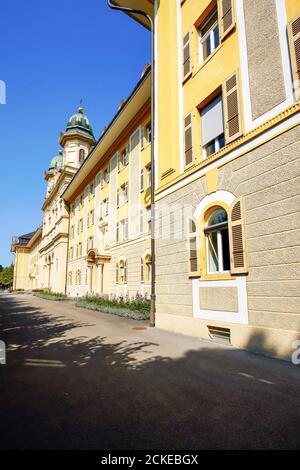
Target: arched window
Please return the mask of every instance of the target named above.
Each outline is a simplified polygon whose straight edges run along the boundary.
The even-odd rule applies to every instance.
[[[78,270],[76,272],[76,277],[75,281],[76,285],[81,285],[81,272],[82,271]]]
[[[222,207],[218,207],[208,216],[205,229],[204,230],[206,241],[206,249],[207,271],[208,274],[227,272],[230,272],[230,251],[229,246],[228,223],[228,218],[227,213]]]
[[[84,161],[85,157],[85,153],[84,149],[80,149],[79,152],[79,163],[82,163]]]
[[[145,282],[149,284],[150,282],[151,284],[151,279],[152,265],[152,261],[151,256],[149,253],[145,258]]]
[[[123,259],[121,259],[116,265],[116,282],[119,284],[123,284],[127,283],[127,261]]]

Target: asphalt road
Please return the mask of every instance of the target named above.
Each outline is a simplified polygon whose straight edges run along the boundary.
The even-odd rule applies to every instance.
[[[7,365],[0,365],[0,449],[170,449],[286,449],[300,448],[300,366],[250,354],[243,351],[157,330],[138,322],[76,308],[72,302],[54,302],[23,295],[16,296],[0,295],[0,340],[5,340],[7,347]],[[143,325],[147,329],[134,329]]]

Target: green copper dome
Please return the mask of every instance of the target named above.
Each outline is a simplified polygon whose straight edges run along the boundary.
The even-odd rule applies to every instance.
[[[72,116],[69,120],[66,128],[66,132],[74,130],[80,130],[84,132],[86,132],[93,137],[94,137],[92,127],[87,117],[85,116],[84,111],[82,107],[80,107],[77,113]]]
[[[60,150],[58,155],[54,157],[51,161],[49,168],[49,170],[53,169],[57,167],[62,167],[63,165],[63,152],[64,151]]]

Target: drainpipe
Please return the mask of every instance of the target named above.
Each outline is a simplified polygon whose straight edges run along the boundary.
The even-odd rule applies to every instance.
[[[155,313],[156,295],[155,284],[156,276],[155,269],[156,265],[155,260],[155,151],[154,147],[155,137],[155,48],[154,23],[150,15],[148,15],[145,11],[131,8],[118,6],[113,3],[112,0],[107,0],[108,6],[112,9],[144,16],[149,21],[151,32],[151,259],[152,263],[151,278],[151,296],[150,319],[150,326],[155,326]]]
[[[68,232],[67,247],[66,264],[65,283],[65,295],[67,295],[68,283],[68,269],[69,257],[69,253],[70,227],[70,205],[64,201],[65,206],[68,213]]]

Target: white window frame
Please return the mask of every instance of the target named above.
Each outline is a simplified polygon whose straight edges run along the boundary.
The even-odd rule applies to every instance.
[[[122,200],[122,204],[124,204],[128,202],[128,181],[124,183],[121,187]]]
[[[219,33],[219,43],[217,47],[215,44],[214,30],[216,26],[219,26],[218,19],[218,9],[216,8],[200,26],[198,29],[198,38],[199,60],[199,64],[203,64],[212,54],[219,46],[221,42],[220,35],[220,30]],[[205,26],[210,20],[213,15],[215,15],[216,12],[217,14],[217,18],[216,22],[212,25],[211,29],[203,36],[201,36],[201,32]],[[203,52],[203,44],[206,40],[210,35],[211,53],[206,57],[208,58],[204,59]]]
[[[147,142],[149,144],[151,143],[152,129],[151,122],[148,126],[147,124],[146,132],[146,136]]]
[[[222,232],[224,229],[220,228],[215,230],[208,231],[204,233],[206,246],[206,270],[208,275],[221,274],[229,274],[231,270],[224,270],[223,257]],[[219,266],[219,270],[214,271],[210,271],[209,262],[209,234],[212,232],[217,232],[217,256]],[[226,212],[227,216],[227,231],[228,229],[228,215],[227,211],[223,208],[220,209],[222,209]],[[210,227],[206,223],[206,228]],[[216,210],[218,210],[217,207]]]
[[[151,166],[147,166],[149,167],[146,167],[146,189],[150,188],[151,186]]]
[[[213,153],[219,152],[217,151],[221,150],[220,144],[219,140],[222,135],[224,136],[224,143],[225,141],[225,134],[223,133],[218,136],[213,140],[209,142],[205,145],[202,148],[203,154],[203,158],[206,159],[208,157],[207,152],[207,148],[210,143],[214,142],[215,144],[215,152]]]

